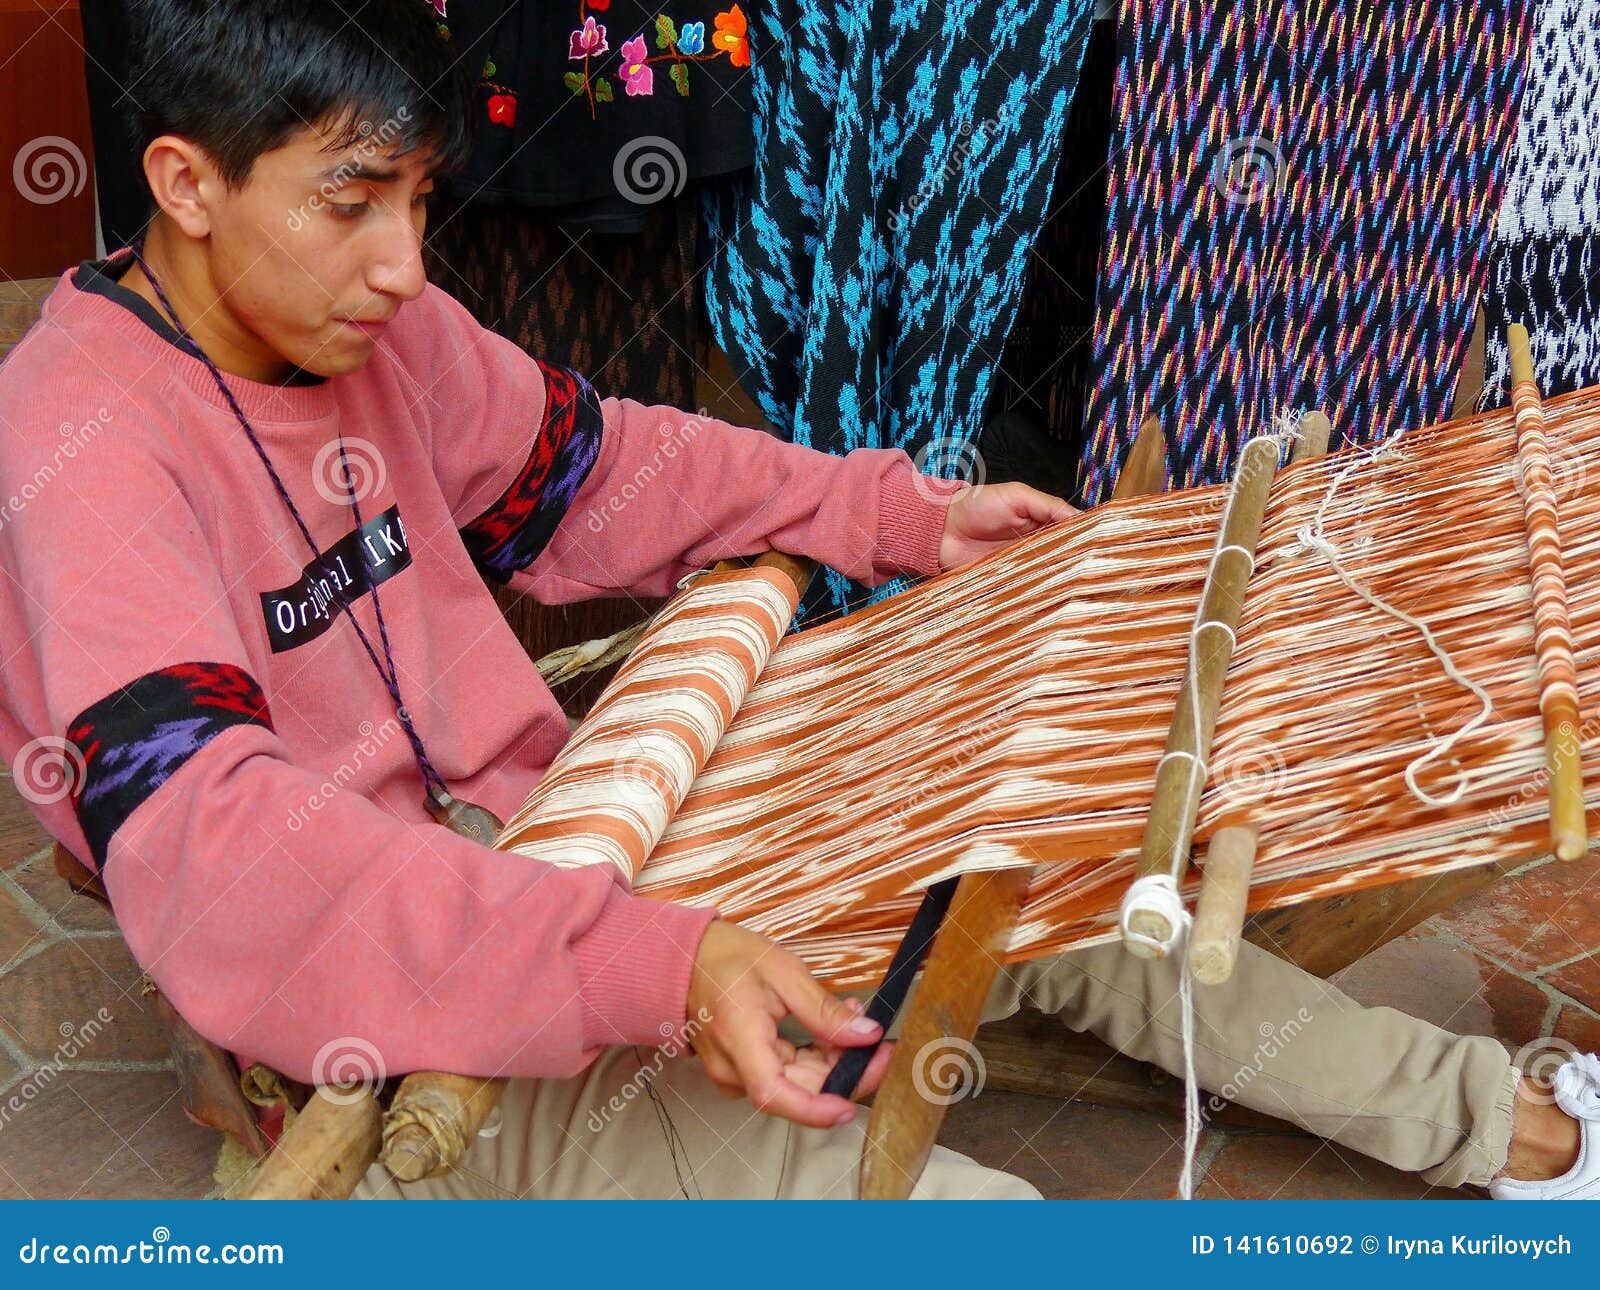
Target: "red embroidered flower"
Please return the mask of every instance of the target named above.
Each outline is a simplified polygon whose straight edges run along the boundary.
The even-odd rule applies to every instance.
[[[713,48],[728,53],[731,63],[735,66],[749,67],[750,63],[746,18],[738,4],[734,4],[730,10],[716,14],[714,20],[715,31],[712,37]]]
[[[517,100],[514,94],[501,93],[492,95],[487,99],[487,113],[491,123],[511,128],[515,126],[516,118]]]

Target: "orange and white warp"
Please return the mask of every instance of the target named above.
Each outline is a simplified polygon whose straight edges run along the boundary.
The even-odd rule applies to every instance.
[[[670,820],[653,840],[662,810],[635,806],[612,766],[630,745],[653,747],[664,697],[621,711],[625,678],[693,678],[702,651],[734,657],[733,593],[696,628],[680,601],[630,660],[625,673],[504,835],[517,850],[561,863],[634,861],[638,839],[653,839],[634,890],[653,897],[709,906],[791,947],[838,987],[875,980],[910,918],[922,888],[942,875],[979,868],[1031,867],[1035,877],[1006,954],[1014,961],[1114,938],[1117,905],[1133,874],[1157,761],[1162,755],[1225,492],[1217,488],[1110,503],[855,615],[781,640],[761,668],[755,647],[728,670],[755,677],[725,732],[672,715],[682,755],[651,760],[670,775]],[[1543,851],[1549,841],[1534,604],[1513,414],[1495,413],[1410,433],[1336,484],[1346,453],[1289,467],[1274,484],[1218,724],[1196,838],[1198,855],[1221,824],[1251,822],[1261,831],[1251,904],[1256,909]],[[1600,389],[1546,405],[1564,552],[1589,825],[1600,800],[1600,493],[1582,486],[1587,471],[1600,480]],[[1358,596],[1299,535],[1316,514],[1348,577],[1417,620],[1493,703],[1485,721],[1480,700],[1449,675],[1420,633]],[[1406,768],[1466,729],[1420,776],[1438,804],[1423,804],[1406,785]],[[762,642],[780,613],[776,600],[752,611]],[[576,837],[569,828],[586,810],[599,819]],[[711,704],[720,716],[738,685],[728,685]]]
[[[775,569],[752,568],[702,576],[669,604],[643,636],[593,709],[521,808],[503,827],[495,846],[563,866],[613,864],[631,885],[796,613],[798,592],[792,580]]]

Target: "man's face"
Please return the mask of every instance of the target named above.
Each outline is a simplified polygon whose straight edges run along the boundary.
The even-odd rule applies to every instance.
[[[388,322],[404,303],[422,294],[426,280],[421,258],[426,196],[434,187],[425,150],[400,157],[379,126],[354,145],[335,153],[322,150],[334,134],[326,129],[302,129],[287,145],[260,155],[243,189],[225,193],[211,211],[211,273],[232,317],[252,340],[287,362],[317,375],[334,376],[356,371],[368,361]]]

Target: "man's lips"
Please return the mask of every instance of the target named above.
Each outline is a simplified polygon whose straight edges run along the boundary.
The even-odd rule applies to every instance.
[[[376,320],[340,319],[344,324],[364,334],[370,338],[375,339],[382,333],[392,319],[392,315],[388,318]]]

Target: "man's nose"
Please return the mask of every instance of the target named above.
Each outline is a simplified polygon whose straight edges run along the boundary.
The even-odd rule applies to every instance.
[[[367,276],[368,286],[373,290],[408,301],[420,295],[427,283],[422,257],[422,237],[408,219],[393,221],[396,226],[386,232],[382,254],[370,268]]]

